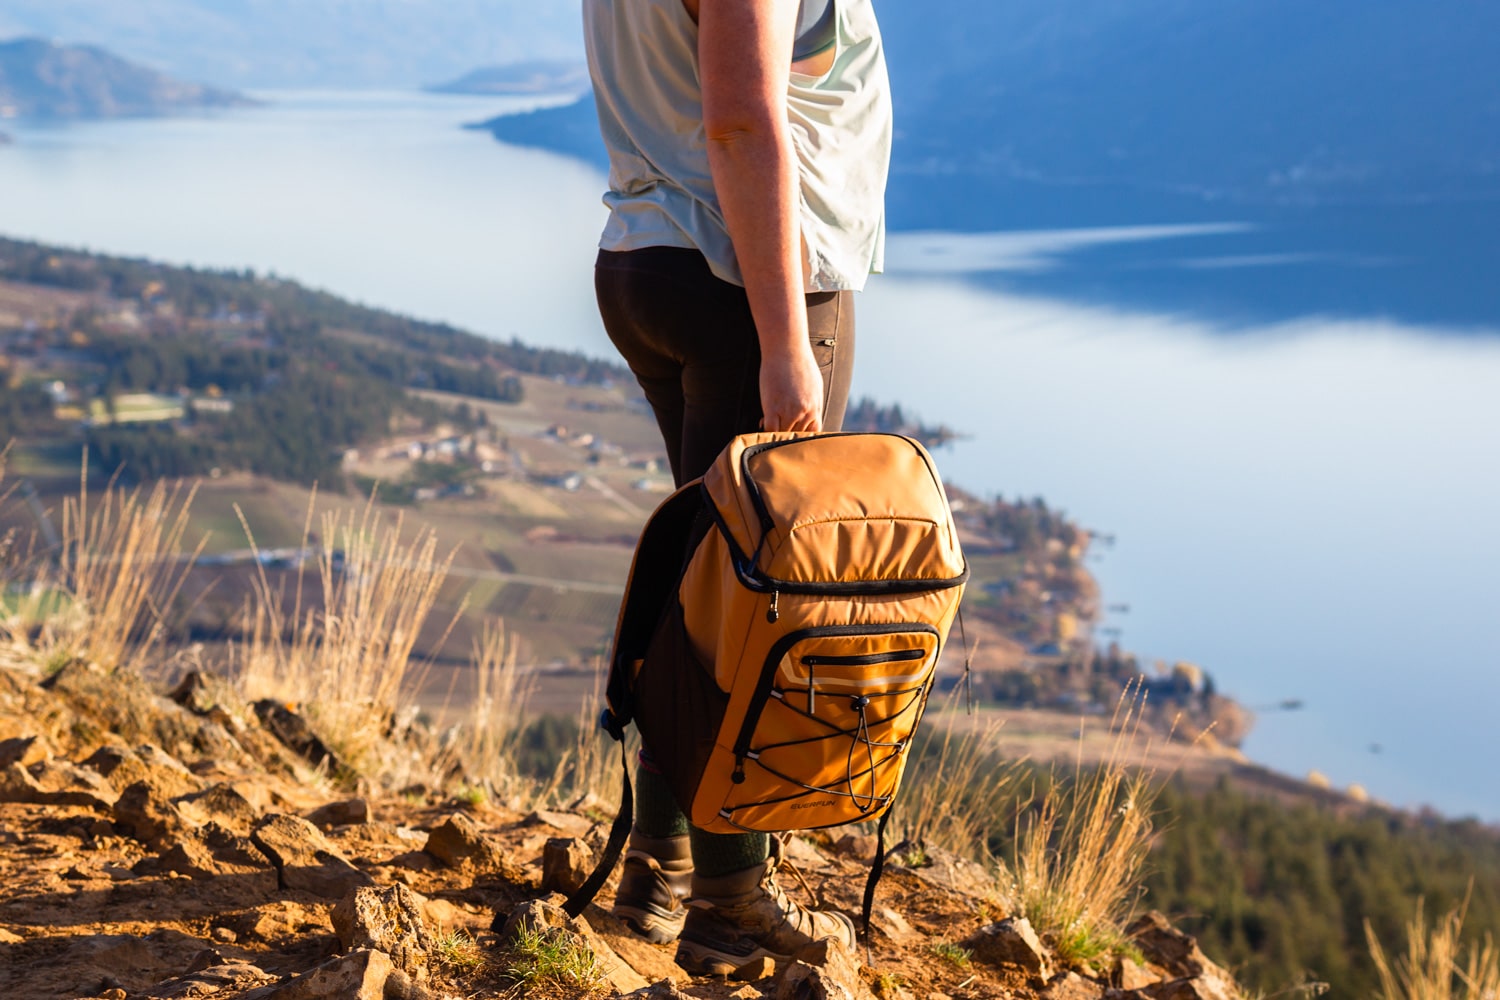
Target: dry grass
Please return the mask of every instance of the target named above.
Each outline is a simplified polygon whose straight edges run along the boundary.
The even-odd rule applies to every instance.
[[[21,546],[13,536],[6,539],[0,551],[4,558],[6,582],[18,590],[13,601],[6,601],[0,629],[13,657],[53,670],[76,660],[88,660],[114,670],[138,670],[159,647],[191,566],[201,552],[206,538],[189,552],[182,549],[194,487],[158,482],[148,490],[126,490],[109,483],[98,498],[90,498],[85,464],[77,497],[64,500],[61,531],[55,549]]]
[[[553,793],[559,801],[566,803],[589,802],[598,810],[613,812],[619,808],[621,788],[621,747],[598,725],[598,714],[604,702],[603,689],[605,674],[601,668],[596,673],[592,694],[580,702],[576,720],[575,744],[559,769],[559,775],[565,775]],[[625,756],[632,761],[639,742],[637,731],[632,727],[626,734]]]
[[[1470,943],[1466,950],[1460,941],[1468,903],[1467,899],[1428,929],[1423,902],[1419,900],[1414,918],[1407,924],[1407,948],[1404,956],[1389,956],[1375,935],[1369,921],[1365,922],[1366,940],[1380,980],[1379,1000],[1496,1000],[1500,995],[1500,953],[1488,933],[1482,943]]]
[[[1087,770],[1080,763],[1071,775],[1057,781],[1018,822],[1014,861],[1002,878],[1002,893],[1017,913],[1026,917],[1063,959],[1086,965],[1129,946],[1122,931],[1138,903],[1144,866],[1150,847],[1152,805],[1160,787],[1152,770],[1132,766],[1141,755],[1141,714],[1144,698],[1127,689],[1112,723],[1113,744],[1105,762]]]
[[[937,724],[944,731],[934,754],[912,762],[909,773],[904,775],[897,815],[903,822],[903,839],[914,844],[936,847],[983,864],[994,863],[987,846],[989,832],[1014,803],[1023,762],[998,760],[991,747],[1002,724],[996,722],[977,728],[959,725],[960,703],[956,689]]]
[[[516,761],[528,715],[528,704],[535,685],[535,676],[522,674],[513,644],[499,621],[487,623],[475,643],[473,660],[474,690],[468,711],[444,737],[442,754],[452,764],[442,769],[462,783],[465,791],[482,799],[516,802],[528,807],[535,804],[537,782],[521,777]]]
[[[320,601],[307,600],[300,575],[288,609],[287,596],[274,590],[263,572],[256,583],[256,598],[249,612],[249,640],[236,662],[239,686],[248,699],[273,698],[299,705],[321,737],[360,775],[383,784],[395,785],[430,776],[431,756],[401,739],[416,713],[410,699],[412,650],[434,606],[454,554],[438,557],[435,537],[426,530],[405,541],[402,518],[387,526],[371,503],[360,513],[324,516],[316,564]]]

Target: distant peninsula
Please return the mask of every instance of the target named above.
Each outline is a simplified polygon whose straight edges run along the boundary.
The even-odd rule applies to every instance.
[[[582,94],[589,90],[587,67],[575,61],[533,60],[476,69],[454,80],[425,88],[431,93],[479,95],[517,95]]]
[[[498,141],[514,145],[541,148],[571,156],[607,169],[608,160],[600,135],[598,121],[590,90],[573,103],[519,114],[505,114],[465,127],[489,132]]]
[[[252,106],[255,102],[239,93],[181,81],[128,61],[97,47],[64,45],[40,38],[22,38],[0,43],[0,117],[62,120],[161,116],[189,110]]]

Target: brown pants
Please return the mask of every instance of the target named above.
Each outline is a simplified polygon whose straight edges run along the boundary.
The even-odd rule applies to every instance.
[[[637,379],[651,405],[664,440],[674,479],[678,485],[701,476],[735,435],[757,431],[762,417],[759,393],[760,348],[745,289],[713,276],[701,252],[684,248],[655,247],[623,252],[600,251],[595,270],[596,293],[605,330]],[[840,429],[848,399],[854,348],[853,296],[851,292],[823,292],[806,296],[810,339],[824,382],[824,429]]]

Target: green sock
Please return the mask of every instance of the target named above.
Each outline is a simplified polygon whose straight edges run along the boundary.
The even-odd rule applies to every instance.
[[[689,828],[687,819],[678,807],[667,779],[660,773],[638,765],[636,772],[635,798],[636,806],[634,824],[641,833],[654,838],[664,838],[687,833]]]
[[[716,877],[743,870],[764,862],[769,856],[769,836],[761,833],[727,834],[709,833],[690,826],[686,817],[679,808],[667,779],[659,772],[639,765],[636,770],[635,798],[636,802],[635,826],[644,835],[655,838],[663,838],[689,833],[695,871],[706,877]]]
[[[763,833],[717,834],[690,827],[689,834],[695,873],[704,877],[718,877],[753,867],[765,861],[769,856],[769,836]]]

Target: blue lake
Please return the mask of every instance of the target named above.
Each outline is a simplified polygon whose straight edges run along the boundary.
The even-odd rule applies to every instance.
[[[1118,542],[1093,563],[1109,602],[1131,605],[1113,620],[1124,645],[1149,659],[1197,661],[1252,708],[1300,697],[1304,711],[1264,713],[1245,749],[1253,758],[1298,775],[1314,770],[1393,802],[1500,819],[1493,719],[1500,702],[1500,483],[1500,211],[1496,204],[1307,209],[1221,205],[1103,190],[986,185],[948,207],[906,177],[893,199],[889,272],[862,294],[856,393],[893,401],[971,435],[937,456],[949,478],[976,492],[1043,497]],[[550,154],[507,147],[457,126],[522,106],[521,102],[394,93],[268,93],[268,107],[219,117],[44,127],[7,125],[17,142],[0,150],[0,233],[180,263],[273,271],[365,302],[503,337],[608,355],[593,307],[590,268],[603,213],[597,170]]]

